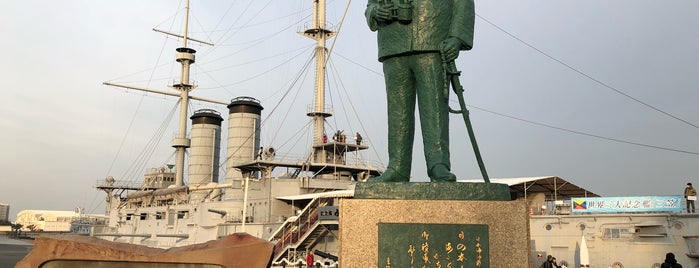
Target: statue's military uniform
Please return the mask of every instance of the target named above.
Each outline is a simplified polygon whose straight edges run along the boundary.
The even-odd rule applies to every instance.
[[[443,42],[456,40],[457,47],[456,56],[459,50],[470,50],[473,43],[473,31],[475,14],[473,0],[369,0],[365,14],[370,29],[378,32],[379,61],[383,63],[388,103],[389,164],[386,171],[375,181],[408,181],[410,176],[414,129],[415,102],[417,97],[428,175],[432,181],[455,181],[455,177],[450,171],[448,117],[448,84],[443,61]],[[391,19],[378,19],[376,15],[379,9],[386,10],[387,6],[394,7]]]
[[[461,50],[471,50],[473,43],[474,22],[475,14],[473,0],[411,0],[412,22],[404,24],[397,21],[389,23],[380,22],[371,17],[373,10],[379,6],[379,0],[369,0],[365,14],[369,27],[373,31],[378,31],[379,61],[384,61],[386,58],[406,54],[425,52],[439,52],[439,44],[449,37],[457,37],[462,43]]]

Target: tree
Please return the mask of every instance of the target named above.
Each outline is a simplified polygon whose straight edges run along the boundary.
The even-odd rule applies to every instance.
[[[19,237],[20,231],[23,226],[22,224],[11,224],[12,234],[15,237]]]

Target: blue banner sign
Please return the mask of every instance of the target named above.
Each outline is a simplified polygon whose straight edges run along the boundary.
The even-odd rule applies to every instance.
[[[619,197],[571,198],[572,203],[571,208],[571,213],[616,213],[639,212],[682,212],[681,196],[639,196],[637,197]]]

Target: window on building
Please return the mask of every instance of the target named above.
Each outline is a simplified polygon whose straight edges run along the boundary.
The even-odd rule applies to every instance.
[[[185,210],[181,210],[183,211],[178,211],[177,214],[177,218],[180,219],[184,219],[188,217],[188,215],[189,211]]]
[[[626,228],[604,228],[604,239],[620,239],[628,235],[628,229]]]

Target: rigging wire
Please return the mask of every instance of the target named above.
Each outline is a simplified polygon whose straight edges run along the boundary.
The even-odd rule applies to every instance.
[[[225,39],[224,38],[227,33],[222,35],[221,39],[219,39],[217,46],[203,53],[202,58],[206,57],[207,55],[211,53],[219,47],[222,47],[236,45],[243,45],[250,44],[245,47],[233,52],[226,55],[221,56],[215,59],[209,60],[203,65],[208,65],[245,51],[252,48],[257,47],[261,43],[266,40],[281,33],[286,32],[290,28],[296,25],[309,16],[307,16],[298,21],[297,21],[282,29],[265,36],[255,39],[247,41],[243,43],[235,44],[221,44],[222,40],[226,40],[232,37],[235,33],[229,37]],[[267,8],[267,6],[273,1],[270,1],[261,9],[249,20],[242,26],[238,28],[231,27],[225,31],[229,32],[234,29],[240,30],[246,28],[247,26],[253,19],[258,17],[257,15]],[[270,20],[266,22],[261,22],[264,23],[271,22],[276,20],[296,14],[295,12],[291,14],[280,18]],[[253,2],[252,0],[242,13],[244,14],[250,7]],[[235,21],[232,25],[235,25],[242,16],[237,17]],[[258,23],[256,26],[260,25]],[[220,88],[224,86],[218,87]]]
[[[346,92],[346,89],[342,83],[341,79],[338,74],[337,76],[334,74],[339,73],[336,68],[333,62],[330,62],[330,68],[335,72],[326,72],[327,77],[328,76],[332,75],[334,83],[337,88],[342,88]],[[348,109],[345,108],[345,104],[341,97],[343,95],[338,94],[339,101],[339,105],[341,105],[341,109],[343,113],[342,113],[345,119],[345,121],[348,126],[350,130],[354,130],[352,124],[352,120],[350,120],[348,113]],[[332,106],[333,107],[336,105],[332,101],[332,90],[327,90],[331,98]],[[346,94],[347,101],[351,103],[351,99],[349,99],[349,95]],[[333,120],[337,128],[337,120]],[[356,117],[359,118],[361,117]]]
[[[306,70],[307,70],[312,62],[312,58],[310,58],[304,65],[297,74],[297,75],[278,102],[266,117],[261,121],[260,128],[267,124],[266,123],[276,111],[280,106],[283,101],[286,97],[291,91],[294,87],[300,80],[302,74],[307,74]],[[225,158],[225,160],[221,162],[224,163],[233,156],[235,152],[231,153],[228,153],[229,156]],[[227,169],[224,169],[225,165],[220,165],[224,175],[227,173]],[[281,126],[277,131],[272,139],[272,140],[276,140],[277,135],[281,129]],[[248,136],[246,140],[252,139],[252,136]],[[296,57],[302,53],[298,53],[300,54],[295,55],[292,59]]]
[[[168,127],[170,122],[175,114],[177,108],[177,104],[175,104],[168,115],[157,130],[138,155],[125,171],[121,175],[120,181],[128,184],[138,182],[141,171],[145,170],[149,160],[157,150],[164,134]],[[105,201],[101,201],[95,204],[94,198],[92,202],[94,205],[89,211],[93,211]]]
[[[327,91],[329,100],[330,102],[330,107],[334,107],[335,106],[333,97],[332,90],[327,89],[327,85],[326,84],[326,89],[323,89]],[[339,130],[338,120],[335,119],[338,117],[333,117],[333,119],[331,120],[334,125],[333,133],[338,130]],[[328,68],[324,66],[323,68],[326,70],[324,79],[329,82],[329,77],[330,75],[328,71],[327,73]],[[330,60],[329,56],[325,58],[326,60],[325,64],[327,65],[327,60]],[[324,121],[328,121],[327,119],[324,119]],[[340,103],[342,103],[341,101],[340,99]],[[334,114],[334,110],[333,108],[333,112]],[[327,133],[323,133],[324,135]],[[332,68],[332,63],[331,66]],[[329,122],[327,123],[330,124]]]
[[[518,41],[545,56],[573,71],[605,87],[642,104],[643,105],[694,127],[699,127],[687,121],[659,109],[649,104],[639,100],[599,80],[586,73],[581,71],[535,47],[518,37],[508,32],[501,27],[481,16],[477,14],[477,17],[483,20],[512,38]],[[570,130],[563,128],[540,123],[530,120],[518,118],[492,111],[487,110],[470,105],[468,106],[494,114],[499,115],[545,127],[561,130],[585,136],[595,137],[601,139],[635,145],[644,147],[684,153],[691,154],[699,154],[695,152],[675,149],[623,140],[579,131]],[[333,53],[349,62],[358,66],[370,72],[383,77],[383,74],[362,65],[336,52]]]
[[[167,29],[172,30],[176,20],[175,19],[182,10],[182,6],[184,3],[184,1],[182,0],[180,2],[179,0],[178,6],[174,9],[176,10],[173,15],[165,19],[156,25],[154,28],[158,28],[159,26],[164,24],[168,21],[171,20],[170,27]]]
[[[338,56],[355,65],[372,73],[377,75],[381,77],[383,77],[383,74],[379,72],[364,66],[364,65],[361,64],[337,52],[334,52],[333,54]]]
[[[299,81],[303,81],[301,78],[302,74],[308,75],[307,71],[309,67],[312,62],[313,56],[311,56],[304,66],[301,68],[296,77],[275,107],[271,111],[269,116],[266,117],[262,124],[264,126],[266,122],[277,109],[287,96],[290,91]],[[262,73],[253,76],[242,81],[235,82],[235,83],[226,85],[222,85],[216,88],[226,87],[231,85],[240,83],[256,78],[264,74],[268,73],[289,62],[290,60],[296,58],[304,52],[300,52],[302,53],[297,54],[288,60]],[[274,135],[271,139],[272,143],[276,139],[279,133],[281,128],[278,128]],[[272,36],[282,32],[284,32],[295,24],[291,25],[271,35]],[[294,96],[294,101],[300,93],[300,90],[297,90]],[[286,117],[291,113],[287,112],[281,122],[286,122]],[[288,141],[283,142],[281,146],[285,146],[290,141],[286,140]],[[268,39],[266,37],[258,39],[252,41]],[[231,68],[229,67],[220,68],[220,69]],[[254,46],[250,46],[244,49],[246,49]],[[289,106],[289,110],[293,107]],[[304,19],[308,17],[307,15]],[[307,46],[302,47],[306,48]],[[295,137],[296,135],[291,136]],[[237,53],[241,51],[235,52]]]
[[[224,56],[217,58],[220,60],[227,57],[241,52],[250,48],[254,47],[263,41],[269,39],[269,38],[285,31],[300,22],[299,20],[297,23],[289,25],[283,29],[264,37],[242,43],[240,44],[252,44],[249,46]],[[282,66],[302,54],[306,50],[303,50],[286,61],[278,65],[267,71],[244,80],[236,82],[232,84],[224,85],[212,78],[219,86],[218,87],[200,88],[198,89],[207,89],[224,88],[236,84],[242,83],[270,72]],[[261,127],[265,124],[272,114],[274,114],[284,98],[287,96],[290,91],[299,80],[300,76],[305,72],[300,72],[290,86],[283,95],[281,99],[266,118],[262,120]],[[262,59],[263,60],[306,48],[306,46],[300,48],[270,56]],[[220,68],[213,71],[216,71],[239,66],[248,64],[253,62],[249,62],[247,63]],[[256,26],[275,21],[281,18],[273,19],[256,24]],[[224,179],[227,172],[224,165],[220,165]],[[248,23],[238,28],[230,27],[227,31],[234,29],[240,30],[246,27],[249,23]],[[224,163],[236,152],[227,154],[231,156],[226,157],[222,163]],[[211,78],[211,71],[205,71],[204,73]],[[298,13],[299,12],[282,17],[283,18],[288,17]],[[216,59],[205,64],[204,65],[217,61]],[[309,63],[306,63],[306,67],[301,68],[306,70]],[[218,46],[228,46],[219,44]],[[257,60],[254,62],[258,62],[261,60]],[[199,69],[202,65],[198,65]],[[273,140],[277,138],[275,133],[275,137]],[[252,139],[251,135],[248,139]]]
[[[676,149],[665,147],[630,141],[614,138],[607,137],[599,135],[555,126],[548,124],[538,122],[517,117],[497,112],[483,108],[471,105],[466,105],[472,108],[500,116],[524,122],[535,125],[558,130],[562,131],[595,138],[634,145],[639,146],[656,149],[669,151],[687,154],[695,155],[699,155],[699,152],[695,152],[691,151]]]
[[[217,68],[217,69],[208,70],[208,72],[215,72],[225,70],[231,68],[238,67],[246,65],[253,63],[259,62],[270,59],[274,58],[291,53],[296,51],[303,50],[303,52],[305,52],[307,47],[309,47],[309,45],[305,45],[300,47],[290,50],[260,58],[255,60],[250,61],[236,64]],[[299,53],[298,55],[302,54],[303,53]],[[204,64],[202,65],[206,65],[208,64]]]
[[[150,142],[152,147],[150,152],[147,157],[144,154],[145,150],[140,154],[144,157],[141,166],[140,164],[140,169],[136,169],[132,170],[131,175],[133,178],[128,180],[133,182],[138,175],[138,170],[144,170],[147,164],[147,160],[155,153],[156,148],[160,141],[171,120],[174,115],[179,103],[182,101],[179,98],[178,101],[173,107],[166,119],[163,122],[159,130],[157,130]],[[160,62],[167,43],[169,39],[169,35],[165,35],[162,47],[156,62]],[[184,1],[180,1],[176,10],[178,10],[173,17],[177,15],[181,9],[183,2]],[[175,20],[173,19],[168,30],[172,30],[175,24]],[[150,77],[151,80],[153,78],[155,71],[154,67]],[[149,87],[151,83],[150,79],[145,87]],[[171,66],[175,66],[175,62],[170,62]],[[174,68],[171,68],[171,72],[170,77],[172,77],[172,73]],[[123,174],[126,176],[129,169]],[[155,137],[158,137],[156,142],[154,142]],[[131,166],[130,168],[134,166],[134,165],[137,160]],[[134,113],[134,118],[136,115]]]
[[[288,29],[294,26],[294,23],[281,30],[259,38],[254,40],[239,44],[235,45],[244,45],[249,43],[250,45],[240,49],[219,57],[215,59],[209,60],[204,65],[212,64],[218,61],[245,51],[252,48],[256,48],[259,44],[268,39],[279,34],[284,32]],[[231,45],[220,44],[216,47],[229,46]],[[208,51],[209,52],[213,51],[213,49]]]
[[[308,9],[304,10],[301,10],[297,12],[291,13],[290,14],[265,20],[257,22],[251,25],[250,26],[247,22],[245,25],[237,27],[232,26],[225,30],[218,30],[202,31],[205,32],[211,33],[224,32],[228,32],[232,30],[240,30],[248,28],[257,27],[258,27],[265,24],[272,23],[273,23],[279,20],[303,13],[303,14],[307,14],[309,12],[306,12]],[[307,17],[310,15],[305,15],[303,16]],[[254,17],[257,18],[261,18],[259,17]]]
[[[245,14],[256,1],[249,1],[247,6],[242,11],[240,16],[236,17],[234,21],[231,25],[227,30],[225,34],[221,35],[221,38],[215,43],[222,43],[231,38],[237,33],[237,31],[232,33],[231,32],[233,29],[233,25],[237,24],[239,20],[243,18],[242,14]],[[245,23],[243,25],[244,28],[247,25],[261,12],[271,3],[271,0],[265,4],[263,8],[262,8],[253,16]],[[230,35],[227,37],[225,36]]]
[[[284,52],[266,57],[259,60],[251,61],[234,65],[227,66],[212,70],[204,70],[198,65],[197,70],[201,69],[203,74],[210,78],[213,82],[213,83],[217,85],[216,87],[199,87],[196,89],[203,90],[216,89],[221,88],[228,92],[229,94],[234,95],[234,93],[230,92],[228,88],[227,89],[228,85],[224,85],[219,81],[211,75],[211,73],[224,70],[226,69],[238,67],[273,58],[293,52],[300,51],[299,53],[294,55],[292,59],[297,57],[301,55],[306,50],[302,50],[308,46],[304,46],[296,49]],[[242,83],[247,81],[251,79],[247,79],[243,81],[235,82],[234,84]],[[291,59],[285,62],[285,63],[290,61]],[[257,76],[262,75],[261,73]],[[268,73],[269,71],[265,72]]]
[[[307,120],[307,123],[299,128],[293,135],[290,135],[288,139],[282,142],[279,148],[284,148],[284,146],[288,144],[293,140],[295,140],[295,142],[289,146],[291,152],[293,148],[294,148],[303,140],[307,141],[313,139],[308,137],[312,131],[308,131],[307,132],[308,128],[312,127],[312,120]],[[302,139],[296,138],[298,139],[293,139],[296,137],[300,137],[299,133],[306,133],[306,138]],[[286,157],[287,156],[282,156],[281,160],[283,162]],[[303,147],[308,149],[308,146]]]
[[[588,74],[558,59],[530,44],[499,26],[478,14],[476,14],[477,17],[501,31],[507,35],[548,58],[573,71],[578,74],[587,78],[606,88],[615,92],[644,106],[691,126],[695,128],[699,128],[699,126],[654,106],[650,104],[632,96],[600,80],[595,78]]]
[[[209,30],[207,36],[206,34],[206,39],[210,40],[214,40],[210,37],[213,33],[217,32],[218,27],[222,24],[224,19],[228,16],[228,12],[230,12],[233,7],[234,5],[235,7],[235,1],[231,1],[231,3],[218,21],[214,27],[214,29],[210,31]],[[204,27],[201,28],[204,29]]]
[[[177,104],[175,104],[168,115],[166,119],[163,121],[158,129],[151,138],[147,144],[133,162],[128,169],[124,172],[123,176],[129,178],[125,181],[132,182],[137,181],[140,173],[143,170],[145,170],[149,160],[155,152],[169,124],[176,112],[177,108]]]
[[[285,61],[273,67],[262,72],[249,77],[245,79],[226,84],[218,86],[219,87],[208,87],[202,89],[214,89],[223,88],[247,82],[254,79],[271,72],[282,66],[299,56],[303,54],[306,51],[302,51]]]
[[[281,53],[280,53],[256,60],[245,63],[228,66],[219,68],[208,72],[218,71],[230,68],[241,66],[260,61],[272,58],[295,51],[301,51],[297,54],[296,54],[287,60],[279,64],[274,67],[263,72],[255,75],[246,79],[228,84],[222,84],[212,77],[209,73],[205,71],[205,74],[213,80],[218,86],[214,87],[200,87],[199,90],[214,89],[219,89],[221,88],[228,91],[227,87],[235,85],[246,82],[271,72],[284,65],[305,52],[301,49],[308,47],[304,46],[296,49]],[[280,31],[266,37],[258,39],[259,41],[249,46],[224,56],[220,57],[202,65],[196,66],[197,70],[202,69],[202,67],[206,65],[225,58],[239,53],[244,51],[257,45],[268,38],[282,32]],[[233,95],[230,91],[229,93]]]
[[[236,46],[249,44],[251,45],[245,48],[245,49],[249,48],[254,47],[262,41],[270,38],[270,37],[278,35],[278,34],[287,32],[288,29],[293,27],[305,20],[308,18],[306,17],[305,17],[301,19],[280,30],[258,38],[249,40],[244,42],[237,43],[219,44],[218,47]],[[234,54],[239,52],[241,51],[237,51],[233,53],[231,54]]]
[[[110,174],[112,170],[124,147],[127,138],[131,132],[134,123],[141,108],[144,99],[147,94],[143,94],[139,101],[125,132],[115,155],[106,173],[105,178]],[[155,66],[151,70],[151,71],[146,87],[149,87],[152,80],[155,74],[155,70],[162,66],[168,65],[166,64],[158,65],[163,55],[167,42],[167,38],[165,38],[161,47],[160,53],[158,55]],[[92,203],[94,204],[97,197],[98,196],[94,196]],[[105,201],[101,201],[96,205],[100,205]],[[96,207],[88,211],[93,212]],[[171,25],[171,28],[174,24],[174,19]],[[139,73],[146,70],[136,72]],[[180,0],[180,7],[182,3]],[[179,5],[177,9],[179,11]]]
[[[204,28],[200,21],[199,21],[197,16],[195,16],[195,13],[191,12],[190,11],[190,15],[193,19],[202,29]],[[210,34],[208,35],[207,36],[207,41],[211,43],[213,41],[208,38],[210,38]],[[192,36],[190,35],[194,32],[191,31],[188,31],[188,36]],[[190,47],[193,45],[189,43],[188,42],[188,46]],[[194,42],[195,44],[199,42]],[[192,37],[188,37],[188,39],[190,38]]]
[[[128,136],[140,110],[143,100],[146,95],[147,94],[143,94],[135,110],[131,120],[123,137],[119,147],[115,156],[107,172],[108,175],[111,171],[121,151]],[[163,55],[167,42],[167,37],[163,42],[162,46],[154,67],[151,68],[151,72],[146,87],[149,87],[152,80],[155,74],[156,69],[167,64],[158,65]],[[174,23],[174,19],[173,21],[171,28]],[[182,3],[180,0],[180,6]],[[178,8],[179,11],[179,5]]]
[[[327,52],[327,56],[324,61],[324,65],[323,68],[325,68],[332,54],[333,49],[336,43],[342,28],[345,19],[349,9],[351,2],[351,0],[349,0],[346,7],[342,17],[341,18],[338,28],[336,32],[336,35],[332,42],[328,54]]]
[[[356,107],[353,102],[348,91],[340,77],[338,76],[336,80],[338,80],[341,88],[343,89],[343,91],[356,118],[361,118]],[[362,120],[357,120],[363,133],[365,133],[364,141],[369,142],[372,140],[370,138],[371,136],[367,130]],[[386,166],[379,153],[375,146],[371,146],[371,148],[378,161],[385,170]],[[333,60],[330,64],[330,67],[334,70],[333,74],[338,72]]]
[[[109,81],[114,81],[119,80],[123,83],[131,83],[146,82],[164,80],[170,78],[152,78],[155,69],[158,69],[167,65],[171,65],[172,63],[167,62],[169,63],[165,63],[157,65],[153,67],[148,68],[137,71],[108,80]],[[122,79],[142,73],[147,71],[151,71],[151,78],[145,79],[146,80],[141,80],[123,81]],[[165,45],[165,43],[161,49],[161,55],[159,56],[162,56],[162,52],[164,51]],[[159,62],[160,58],[161,57],[159,57],[156,62]]]
[[[304,80],[300,78],[305,74],[307,76],[309,72],[305,71],[309,69],[313,62],[313,56],[311,56],[299,71],[297,75],[290,85],[287,90],[280,99],[270,113],[262,123],[262,126],[264,126],[266,122],[274,113],[281,104],[286,98],[290,92],[300,80],[302,83]],[[271,141],[275,141],[277,137],[283,127],[279,126],[271,139]],[[295,100],[301,92],[301,86],[299,86],[293,99]],[[289,115],[289,111],[292,107],[292,105],[289,105],[289,109],[283,118],[282,123],[286,121],[287,116]],[[293,101],[290,103],[294,103]]]
[[[231,2],[231,3],[219,20],[217,24],[214,26],[213,30],[209,31],[208,36],[207,34],[207,39],[212,40],[212,34],[217,31],[218,27],[222,24],[224,20],[232,9],[236,2],[234,1]]]

